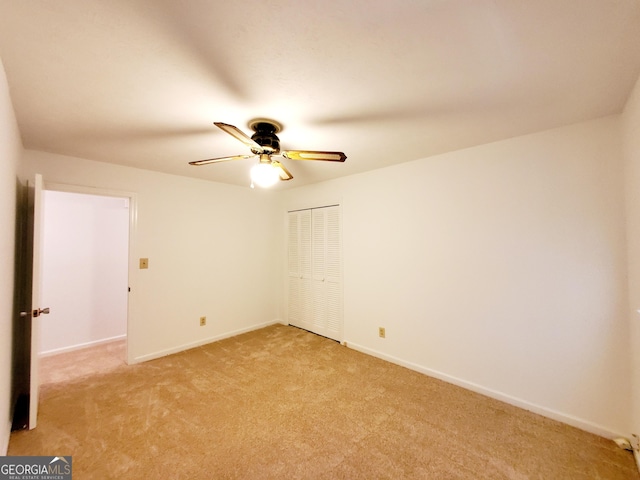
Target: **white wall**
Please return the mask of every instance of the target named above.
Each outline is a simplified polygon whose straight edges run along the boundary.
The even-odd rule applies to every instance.
[[[349,345],[600,434],[628,434],[630,403],[624,202],[620,119],[615,116],[459,151],[285,192],[281,210],[341,198],[343,205],[345,338]],[[378,326],[386,327],[386,339],[377,338]]]
[[[633,403],[632,420],[633,432],[640,435],[640,277],[640,79],[639,79],[632,94],[629,99],[622,117],[624,132],[625,162],[625,169],[627,204],[627,234],[629,277],[629,305],[628,316],[630,320],[633,374],[632,384],[633,388]]]
[[[44,354],[57,353],[91,345],[126,335],[127,323],[128,252],[129,234],[129,199],[53,191],[44,191],[44,200],[42,258],[41,275],[42,279],[41,304],[50,308],[51,312],[41,324],[41,345],[40,352]]]
[[[43,173],[45,184],[53,182],[137,193],[137,221],[132,248],[134,265],[130,266],[131,304],[128,335],[130,361],[141,361],[207,342],[279,320],[278,303],[281,293],[278,278],[279,259],[274,254],[280,242],[280,232],[272,227],[278,218],[274,193],[192,179],[69,157],[26,150],[20,175],[26,177],[36,172]],[[137,270],[137,257],[149,257],[149,270]],[[199,327],[199,316],[207,316],[207,326]]]
[[[0,455],[6,455],[9,439],[12,417],[12,341],[14,298],[14,274],[17,176],[18,162],[23,149],[9,92],[3,65],[0,60],[0,393]]]

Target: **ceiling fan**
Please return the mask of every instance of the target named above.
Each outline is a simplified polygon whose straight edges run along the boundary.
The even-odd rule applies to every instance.
[[[287,181],[293,178],[291,174],[280,161],[271,157],[279,155],[289,160],[309,160],[343,162],[347,159],[343,152],[295,150],[280,150],[280,142],[277,135],[282,129],[282,125],[274,120],[259,118],[249,122],[249,126],[254,132],[251,138],[235,126],[219,122],[214,122],[215,125],[250,148],[252,155],[236,155],[189,162],[189,164],[197,166],[215,163],[247,159],[258,156],[260,162],[253,167],[251,173],[252,187],[256,184],[262,187],[267,187],[275,184],[278,180]]]

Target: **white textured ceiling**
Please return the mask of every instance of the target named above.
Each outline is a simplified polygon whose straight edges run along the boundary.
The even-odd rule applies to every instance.
[[[261,0],[212,1],[198,0],[0,0],[0,55],[6,71],[24,145],[28,148],[246,186],[252,159],[193,168],[188,161],[249,152],[246,147],[212,125],[215,120],[233,124],[250,134],[247,124],[254,117],[271,117],[285,125],[280,137],[283,149],[342,150],[349,156],[345,163],[284,161],[295,178],[279,188],[298,186],[567,124],[620,112],[640,72],[640,0],[333,0],[313,1]]]

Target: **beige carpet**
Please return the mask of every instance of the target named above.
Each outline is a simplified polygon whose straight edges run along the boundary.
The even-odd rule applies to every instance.
[[[74,479],[379,479],[608,479],[639,479],[632,455],[607,440],[340,346],[335,342],[292,327],[278,325],[135,366],[113,365],[101,373],[43,385],[38,429],[12,433],[9,455],[73,455]]]
[[[126,365],[126,340],[119,340],[70,352],[41,358],[40,363],[40,381],[41,385],[65,382],[112,371],[119,367]]]

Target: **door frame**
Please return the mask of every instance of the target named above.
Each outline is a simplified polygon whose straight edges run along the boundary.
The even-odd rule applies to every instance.
[[[126,350],[126,364],[131,364],[136,363],[133,354],[135,350],[132,346],[132,335],[136,309],[135,306],[137,286],[136,283],[136,257],[137,221],[138,217],[137,208],[137,194],[133,192],[116,190],[87,186],[48,182],[44,179],[44,191],[53,191],[119,198],[125,198],[129,200],[129,227],[128,258],[128,285],[129,291],[127,299],[127,327]]]

